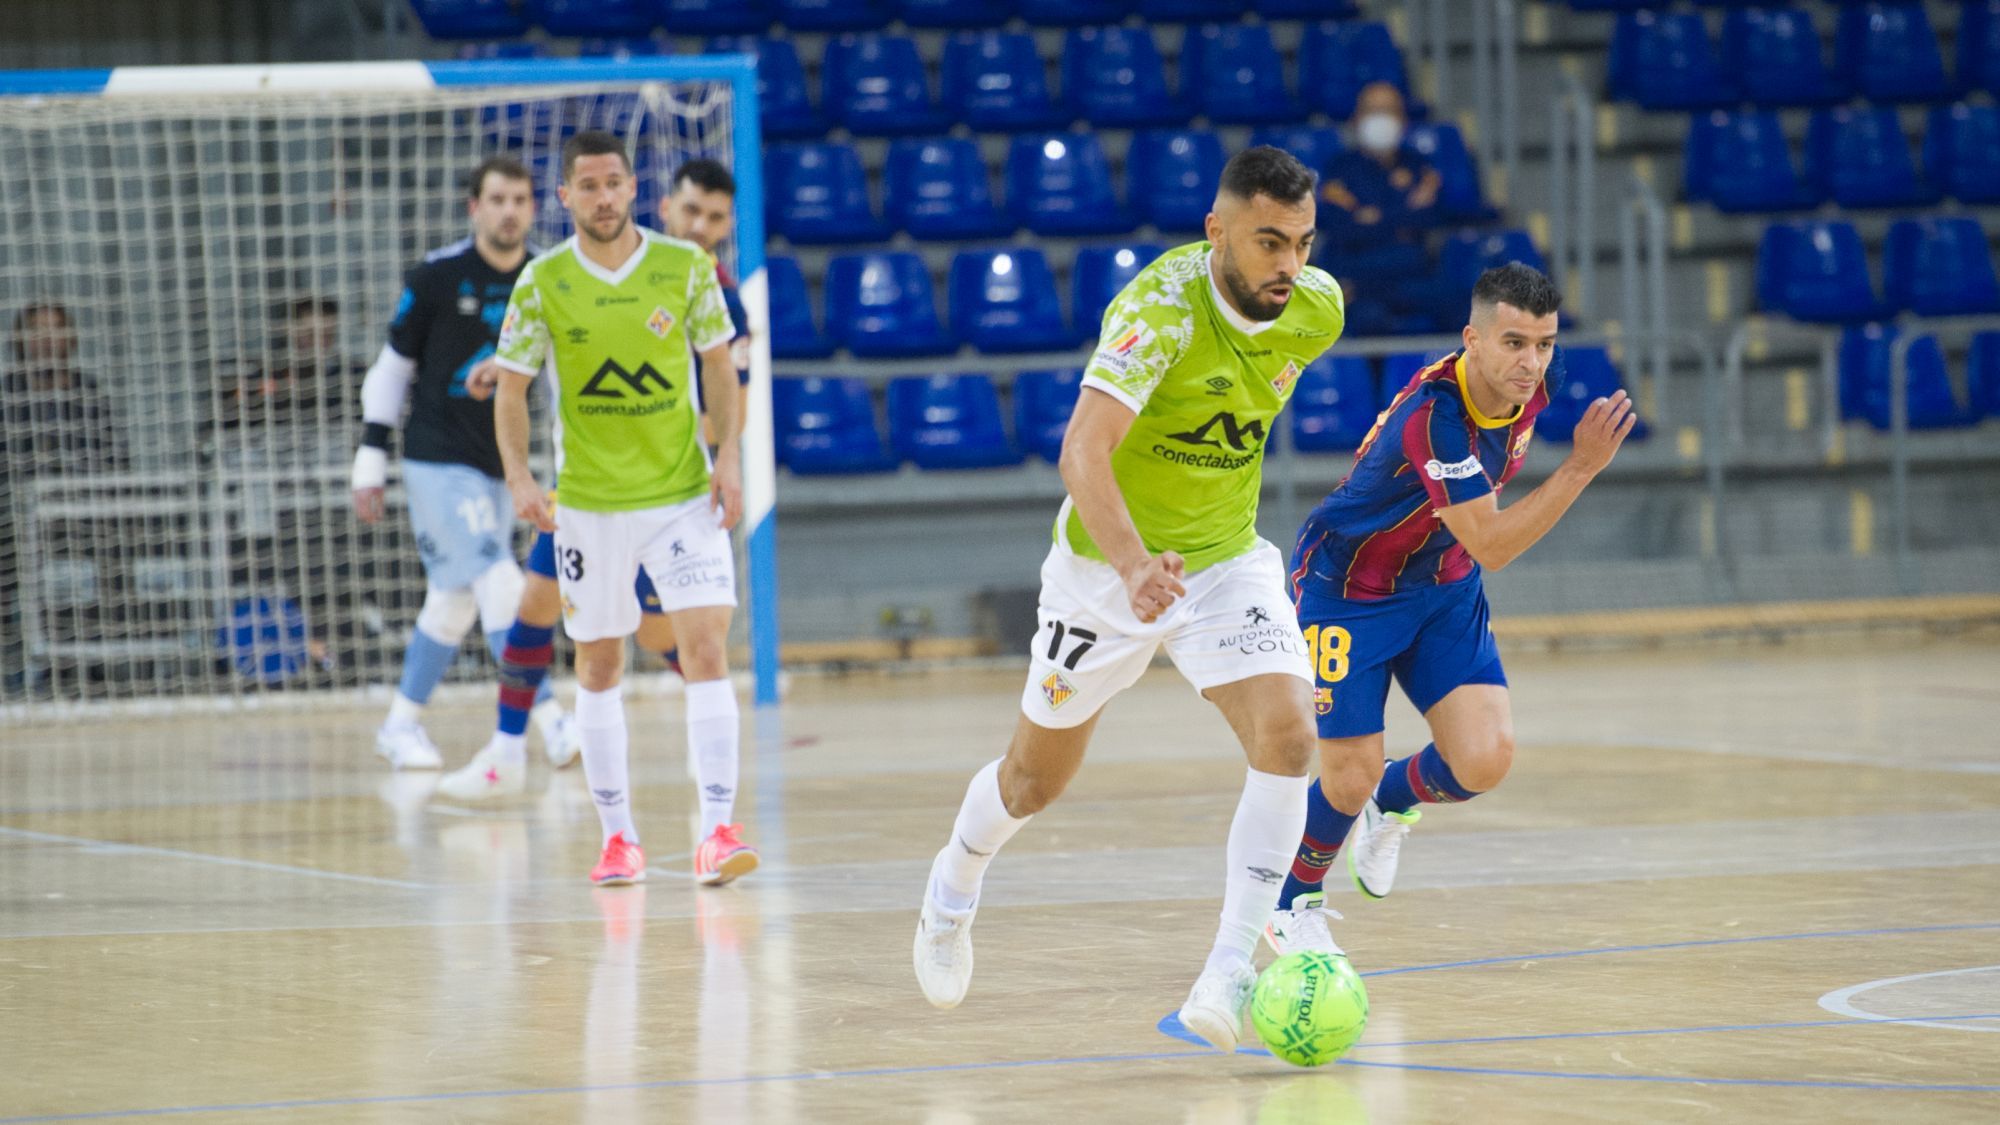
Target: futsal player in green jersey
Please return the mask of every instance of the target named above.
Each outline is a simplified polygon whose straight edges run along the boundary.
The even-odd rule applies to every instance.
[[[1307,264],[1315,229],[1314,176],[1287,152],[1260,146],[1236,155],[1225,168],[1203,241],[1171,250],[1142,271],[1110,305],[1061,451],[1060,470],[1068,490],[1043,569],[1037,633],[1012,745],[972,779],[952,833],[930,870],[913,950],[918,981],[931,1004],[948,1009],[963,1000],[974,965],[969,935],[985,870],[1000,846],[1061,793],[1078,769],[1100,708],[1141,676],[1162,643],[1189,683],[1222,711],[1244,748],[1250,768],[1228,837],[1223,914],[1214,947],[1179,1016],[1187,1028],[1224,1051],[1235,1048],[1254,977],[1249,958],[1273,909],[1303,826],[1306,769],[1315,747],[1311,666],[1287,595],[1285,558],[1255,530],[1267,435],[1305,366],[1331,346],[1345,325],[1340,289],[1328,274]]]
[[[561,200],[573,218],[576,236],[528,263],[516,285],[497,346],[496,362],[503,370],[494,420],[516,514],[555,536],[556,567],[566,631],[576,644],[577,710],[586,777],[603,827],[604,850],[590,878],[601,886],[643,881],[646,865],[630,810],[625,716],[620,691],[626,638],[636,630],[641,611],[632,589],[643,565],[680,641],[690,740],[706,830],[694,857],[698,882],[723,883],[755,869],[757,856],[730,821],[738,778],[739,715],[727,670],[725,642],[735,600],[733,558],[728,532],[741,515],[740,400],[729,344],[735,333],[711,259],[698,245],[644,230],[630,219],[636,185],[630,160],[616,136],[582,132],[564,145]],[[559,498],[555,506],[528,467],[527,389],[543,372],[553,383]],[[695,354],[717,448],[711,463],[692,386]]]

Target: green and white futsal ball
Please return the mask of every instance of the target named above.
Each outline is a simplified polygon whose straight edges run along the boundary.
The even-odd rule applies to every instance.
[[[1341,1057],[1361,1036],[1369,1013],[1365,987],[1346,957],[1316,952],[1296,952],[1275,960],[1258,978],[1250,1003],[1250,1019],[1263,1043],[1279,1058],[1304,1068],[1322,1065]]]

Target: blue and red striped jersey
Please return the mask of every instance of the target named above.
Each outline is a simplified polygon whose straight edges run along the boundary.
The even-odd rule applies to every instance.
[[[1536,416],[1549,403],[1547,380],[1524,407],[1506,419],[1487,418],[1475,408],[1465,388],[1462,353],[1455,353],[1420,370],[1392,401],[1362,444],[1350,472],[1307,518],[1294,553],[1291,578],[1295,598],[1304,592],[1357,600],[1375,600],[1409,589],[1461,581],[1473,575],[1478,567],[1435,512],[1498,491],[1518,470],[1529,445]]]

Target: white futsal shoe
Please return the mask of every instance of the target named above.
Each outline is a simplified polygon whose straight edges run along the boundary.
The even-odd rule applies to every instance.
[[[384,726],[376,732],[375,752],[398,770],[433,770],[441,768],[442,762],[440,752],[419,723],[399,723]]]
[[[1332,938],[1328,922],[1342,918],[1338,912],[1324,905],[1325,893],[1320,891],[1296,896],[1290,909],[1282,907],[1275,911],[1264,932],[1265,940],[1279,957],[1298,952],[1314,952],[1343,957],[1345,953]]]
[[[1350,872],[1358,889],[1370,898],[1381,899],[1391,892],[1398,865],[1400,849],[1411,828],[1422,816],[1416,809],[1403,813],[1384,812],[1371,797],[1362,811],[1348,857]]]
[[[978,904],[961,912],[946,911],[933,900],[931,889],[944,853],[940,852],[927,880],[913,948],[913,962],[917,978],[927,1000],[935,1007],[948,1010],[959,1005],[967,992],[974,962],[970,930]]]
[[[1248,963],[1227,968],[1205,970],[1195,983],[1187,1000],[1178,1013],[1178,1018],[1184,1027],[1220,1051],[1233,1054],[1240,1040],[1244,1017],[1258,976]]]
[[[561,770],[579,759],[582,745],[581,729],[575,718],[552,699],[537,706],[531,713],[541,736],[545,757],[551,768]]]
[[[457,801],[475,802],[522,794],[525,789],[526,762],[507,756],[495,742],[489,742],[462,768],[446,775],[439,783],[436,791],[438,795]]]

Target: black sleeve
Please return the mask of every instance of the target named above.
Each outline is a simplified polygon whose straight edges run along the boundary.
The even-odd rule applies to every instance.
[[[434,313],[432,300],[427,292],[431,274],[422,264],[406,273],[405,285],[390,322],[387,335],[389,345],[399,354],[412,359],[420,359]]]

